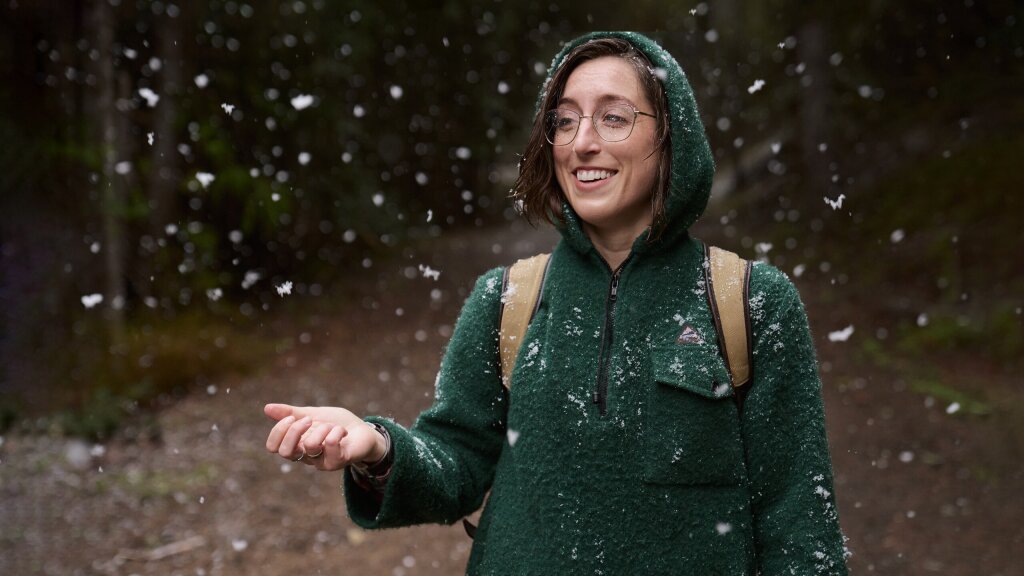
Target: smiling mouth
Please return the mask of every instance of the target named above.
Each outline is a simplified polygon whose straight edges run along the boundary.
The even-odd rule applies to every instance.
[[[578,180],[582,182],[589,182],[607,179],[616,173],[616,171],[604,170],[577,170],[575,174]]]

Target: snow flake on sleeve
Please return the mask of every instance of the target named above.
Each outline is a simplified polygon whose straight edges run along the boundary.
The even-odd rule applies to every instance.
[[[496,278],[491,277],[487,279],[485,283],[485,294],[490,295],[495,293],[497,288],[500,286],[500,281]]]
[[[416,436],[412,437],[416,449],[417,457],[422,460],[428,460],[432,463],[439,469],[443,468],[441,461],[436,457],[434,453],[422,439]]]

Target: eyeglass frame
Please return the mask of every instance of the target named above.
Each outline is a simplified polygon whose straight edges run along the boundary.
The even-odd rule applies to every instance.
[[[610,104],[601,108],[591,115],[586,116],[567,108],[556,108],[545,112],[544,116],[545,122],[552,113],[561,110],[578,115],[581,122],[577,122],[576,131],[571,139],[567,142],[563,144],[557,144],[551,141],[547,130],[545,130],[545,140],[553,146],[566,146],[572,144],[577,136],[583,119],[590,118],[595,132],[603,141],[612,143],[624,141],[630,137],[635,127],[637,118],[641,115],[657,119],[657,115],[641,111],[636,107],[630,104]],[[616,107],[623,107],[631,110],[634,114],[633,120],[628,134],[620,140],[609,140],[602,135],[600,130],[597,125],[595,118],[597,111],[604,111]]]

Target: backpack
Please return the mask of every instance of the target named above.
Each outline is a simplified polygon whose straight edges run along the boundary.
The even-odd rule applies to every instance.
[[[729,371],[738,407],[742,410],[742,403],[749,386],[752,348],[749,319],[749,282],[752,263],[731,252],[705,244],[705,281],[709,307],[714,321],[721,354]],[[507,389],[527,329],[538,309],[550,262],[550,254],[545,253],[521,260],[506,268],[503,276],[499,342],[502,384]]]
[[[742,413],[743,400],[749,390],[752,347],[749,317],[749,284],[752,263],[731,252],[705,244],[705,281],[708,304],[713,317],[721,354],[730,374],[738,411]],[[502,384],[508,390],[511,383],[511,376],[527,329],[539,307],[550,263],[550,254],[545,253],[521,260],[506,268],[503,275],[500,320],[499,347]],[[463,519],[464,528],[471,539],[475,534],[476,526],[467,519]]]

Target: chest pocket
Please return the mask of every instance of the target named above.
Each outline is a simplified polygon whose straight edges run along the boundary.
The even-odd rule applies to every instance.
[[[643,434],[644,480],[649,483],[671,484],[738,485],[745,477],[744,458],[737,411],[728,374],[716,348],[705,344],[689,344],[653,348],[651,358],[651,373],[653,381],[649,385]]]

